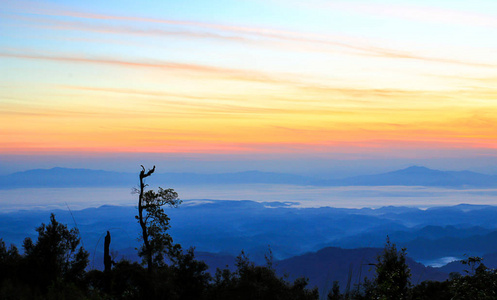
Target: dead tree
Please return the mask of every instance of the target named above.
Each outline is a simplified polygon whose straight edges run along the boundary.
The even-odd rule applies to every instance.
[[[172,237],[167,232],[170,227],[168,215],[164,211],[164,206],[177,207],[181,202],[177,193],[172,189],[164,189],[159,187],[157,192],[150,190],[145,191],[146,184],[144,183],[144,179],[152,174],[155,170],[155,166],[147,172],[143,166],[140,175],[140,185],[138,207],[138,215],[136,216],[142,230],[141,236],[143,241],[143,245],[140,250],[139,254],[147,265],[148,271],[151,273],[154,267],[160,267],[165,265],[165,261],[166,256],[172,259],[178,256],[181,246],[173,243]]]
[[[146,172],[144,167],[145,166],[141,165],[142,169],[139,176],[140,180],[140,188],[138,206],[138,215],[139,223],[141,227],[142,231],[142,237],[144,244],[144,252],[145,258],[147,262],[148,271],[151,272],[153,263],[152,260],[152,249],[149,242],[149,237],[147,229],[146,222],[143,217],[144,204],[143,201],[144,190],[147,185],[144,183],[144,179],[152,174],[155,170],[155,164],[152,169],[150,169]]]
[[[109,272],[111,269],[113,262],[111,258],[109,249],[110,247],[111,240],[111,236],[109,231],[107,231],[107,235],[105,236],[104,249],[104,272]]]

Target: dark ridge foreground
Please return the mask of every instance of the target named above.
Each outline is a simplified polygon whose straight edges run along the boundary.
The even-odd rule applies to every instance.
[[[233,271],[235,258],[243,249],[256,264],[264,265],[269,245],[274,255],[276,272],[281,275],[288,274],[291,280],[300,276],[309,277],[310,286],[318,286],[321,292],[328,290],[333,281],[339,281],[343,291],[349,282],[352,289],[365,276],[372,277],[373,268],[367,264],[374,263],[379,250],[383,246],[387,235],[399,247],[407,247],[408,263],[412,271],[412,283],[418,283],[427,280],[444,280],[453,271],[461,272],[464,267],[459,261],[439,269],[426,267],[414,261],[436,259],[451,256],[463,259],[465,254],[472,256],[484,256],[487,267],[497,267],[496,251],[497,247],[497,208],[492,206],[459,205],[450,207],[436,207],[425,210],[411,207],[387,207],[376,209],[308,208],[304,209],[292,207],[290,203],[273,202],[197,200],[184,202],[179,208],[167,210],[172,226],[170,232],[175,241],[187,248],[193,246],[199,259],[206,262],[212,275],[219,268],[230,266]],[[54,211],[58,221],[73,226],[77,226],[81,233],[83,245],[90,253],[89,268],[103,269],[103,237],[108,229],[112,235],[111,249],[117,260],[124,258],[138,262],[137,252],[139,229],[134,217],[136,213],[136,207],[102,206],[76,211],[60,210]],[[49,212],[38,210],[27,210],[0,214],[0,236],[7,244],[14,243],[20,248],[24,237],[37,238],[35,228],[48,220]]]
[[[287,278],[292,281],[300,277],[304,277],[309,279],[309,287],[318,287],[320,295],[327,294],[332,287],[334,281],[338,281],[344,292],[349,282],[348,277],[350,276],[350,288],[352,289],[360,283],[366,276],[371,280],[374,276],[374,266],[368,265],[377,262],[377,257],[383,249],[379,248],[370,248],[346,249],[331,247],[327,247],[316,252],[312,252],[286,259],[274,262],[274,266],[277,272],[281,276],[288,276]],[[426,280],[439,281],[443,281],[449,278],[448,273],[444,272],[437,268],[427,267],[407,257],[407,262],[412,274],[411,280],[414,285]],[[209,267],[209,272],[215,273],[216,268],[223,268],[227,266],[234,270],[235,257],[228,255],[223,255],[201,252],[197,252],[197,258],[206,262]],[[456,264],[461,265],[460,261]]]
[[[186,201],[180,208],[167,210],[172,226],[170,231],[175,241],[183,245],[184,249],[197,245],[196,258],[207,263],[210,274],[215,274],[217,267],[237,272],[235,256],[243,249],[250,260],[261,266],[265,265],[264,254],[274,253],[273,266],[278,276],[286,276],[289,282],[303,276],[309,279],[309,288],[318,287],[321,297],[325,297],[335,281],[340,284],[342,292],[353,290],[360,285],[365,277],[371,279],[375,276],[377,259],[383,249],[379,247],[361,247],[364,242],[384,244],[386,235],[390,235],[394,243],[400,248],[408,244],[406,262],[412,272],[411,282],[415,285],[427,280],[434,281],[447,280],[449,272],[467,270],[468,266],[463,267],[460,263],[452,263],[442,268],[429,268],[408,257],[411,253],[422,253],[427,245],[439,246],[439,255],[446,256],[453,253],[468,253],[473,256],[493,248],[495,233],[496,208],[491,206],[460,205],[451,207],[441,207],[424,210],[404,207],[388,207],[377,209],[343,209],[326,207],[322,208],[302,209],[293,207],[288,203],[261,203],[250,201],[224,201],[204,200],[200,201]],[[136,207],[125,207],[103,206],[72,212],[59,210],[55,212],[59,221],[72,227],[78,227],[81,233],[83,247],[89,252],[86,270],[89,274],[99,274],[97,270],[103,270],[103,237],[108,230],[112,233],[111,249],[116,262],[123,258],[133,262],[139,261],[137,254],[139,229],[134,218]],[[7,244],[14,243],[21,248],[23,237],[31,237],[34,241],[39,234],[34,230],[42,223],[47,223],[49,211],[29,210],[0,214],[0,235]],[[495,267],[496,254],[484,255],[486,267]],[[493,276],[492,270],[479,269],[485,280]],[[352,249],[329,247],[340,243],[357,246]],[[437,287],[455,294],[459,291],[447,290],[448,281]],[[268,272],[263,268],[255,268],[254,272]],[[461,280],[451,281],[457,286]],[[133,267],[135,271],[141,272],[139,268]]]
[[[274,267],[278,275],[286,278],[291,281],[301,277],[309,278],[309,287],[317,287],[321,295],[327,293],[331,288],[334,281],[338,281],[343,291],[349,283],[349,276],[351,276],[350,285],[351,290],[367,277],[371,280],[374,276],[374,266],[368,265],[376,262],[378,257],[383,249],[379,248],[369,248],[347,249],[332,247],[328,247],[315,252],[311,252],[286,259],[274,261]],[[411,280],[414,285],[426,280],[439,281],[443,281],[449,278],[449,273],[439,268],[427,267],[419,263],[408,257],[407,262],[412,274]],[[235,268],[235,255],[212,253],[199,251],[195,253],[197,259],[205,262],[209,266],[208,271],[211,275],[215,274],[217,268],[222,269],[227,267],[234,272]],[[136,261],[140,261],[135,250],[130,248],[124,250],[121,255]],[[98,255],[94,267],[101,270],[103,269],[103,256]],[[460,262],[454,262],[455,266],[453,271],[462,271],[463,267]],[[265,262],[259,262],[260,265],[265,265]]]

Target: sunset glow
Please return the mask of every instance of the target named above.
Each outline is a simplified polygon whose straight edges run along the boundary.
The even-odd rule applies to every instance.
[[[158,1],[154,2],[124,1],[32,1],[2,1],[0,9],[0,154],[77,153],[129,153],[283,154],[384,153],[400,150],[407,156],[418,150],[462,149],[473,153],[497,156],[497,3],[493,1],[259,1]]]

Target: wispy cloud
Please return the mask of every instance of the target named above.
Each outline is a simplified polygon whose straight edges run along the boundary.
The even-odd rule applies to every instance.
[[[495,96],[496,91],[492,89],[484,89],[480,88],[472,89],[464,88],[450,92],[446,91],[434,91],[391,89],[387,88],[382,89],[360,88],[345,88],[323,85],[314,83],[312,78],[303,78],[297,75],[272,73],[267,73],[254,70],[222,68],[221,67],[143,59],[113,59],[102,57],[83,57],[75,55],[66,55],[54,53],[24,53],[18,50],[0,51],[0,57],[22,59],[27,59],[68,63],[105,65],[118,67],[154,69],[190,74],[199,74],[211,80],[219,79],[281,85],[294,92],[289,97],[284,94],[277,96],[271,96],[272,100],[286,102],[292,99],[298,102],[300,96],[303,103],[322,103],[327,99],[347,99],[347,103],[367,104],[374,102],[381,105],[388,105],[390,100],[398,103],[389,103],[395,106],[409,106],[410,101],[423,102],[432,102],[435,98],[442,104],[455,98],[464,98],[460,96],[464,94],[466,99],[482,99],[488,99]],[[162,96],[188,98],[195,98],[194,94],[190,91],[188,95],[160,94]],[[135,91],[134,93],[151,93],[155,93],[148,91]],[[205,100],[206,94],[196,96]],[[227,97],[217,93],[215,97]],[[240,94],[238,98],[248,97]],[[133,93],[131,89],[126,93]],[[400,103],[398,99],[404,99]],[[480,79],[486,81],[491,79]]]
[[[123,34],[185,36],[193,38],[205,38],[257,44],[262,45],[267,44],[273,46],[279,45],[270,41],[291,43],[305,47],[310,51],[324,52],[329,51],[340,51],[353,55],[378,57],[390,59],[416,60],[444,64],[451,64],[475,67],[497,68],[497,64],[432,56],[389,48],[374,46],[374,42],[369,42],[363,38],[359,39],[343,36],[334,36],[309,32],[301,32],[267,28],[230,25],[190,21],[114,15],[73,11],[56,7],[34,7],[28,6],[22,8],[22,11],[41,16],[60,17],[68,17],[85,20],[118,21],[127,22],[128,25],[93,24],[88,22],[82,22],[43,18],[17,14],[8,17],[16,18],[38,22],[38,26],[48,26],[53,29],[66,30],[70,29],[87,30],[104,33],[119,33]],[[351,5],[339,4],[340,8],[355,9],[376,12],[405,13],[410,16],[417,15],[410,10],[400,6],[384,10],[374,5]],[[137,26],[129,26],[130,22],[138,24],[149,23],[170,26],[175,28],[141,28]],[[419,11],[426,11],[419,7]]]
[[[150,27],[142,28],[138,26],[132,26],[124,24],[112,24],[101,22],[99,23],[91,22],[92,19],[76,20],[63,20],[44,15],[39,15],[7,14],[3,13],[3,18],[6,18],[23,22],[21,26],[30,26],[34,28],[41,28],[57,30],[74,31],[88,31],[100,33],[147,36],[169,36],[173,37],[178,36],[196,38],[219,39],[231,41],[246,42],[251,42],[245,37],[237,35],[220,34],[213,31],[197,31],[186,28],[184,26],[166,27]]]
[[[63,55],[51,53],[42,54],[34,53],[21,53],[12,51],[10,52],[4,51],[0,53],[0,57],[5,57],[23,59],[45,60],[48,61],[73,63],[98,64],[122,67],[139,68],[149,68],[169,70],[185,72],[192,72],[203,73],[211,75],[216,75],[227,79],[260,82],[268,82],[277,83],[282,81],[273,78],[261,72],[249,70],[241,70],[202,65],[171,62],[167,62],[156,60],[120,60],[105,58],[89,58],[77,56]]]
[[[497,65],[492,56],[481,57],[461,51],[452,55],[420,46],[401,48],[379,39],[334,34],[332,29],[318,33],[306,26],[299,27],[302,31],[239,25],[134,16],[132,10],[122,14],[82,12],[76,8],[39,2],[8,1],[0,16],[12,30],[5,40],[9,42],[0,51],[0,58],[13,75],[0,89],[0,98],[22,99],[0,103],[0,128],[17,122],[0,145],[0,149],[82,151],[220,153],[365,153],[369,151],[387,152],[391,149],[454,148],[495,148],[497,113],[495,102],[497,91],[494,87]],[[389,18],[397,18],[408,12],[397,6],[383,13],[373,4],[356,5],[340,2],[343,10],[359,9],[359,14],[387,14]],[[99,40],[101,44],[72,41],[78,39]],[[162,48],[172,41],[179,47]],[[434,16],[429,13],[417,18],[428,19]]]

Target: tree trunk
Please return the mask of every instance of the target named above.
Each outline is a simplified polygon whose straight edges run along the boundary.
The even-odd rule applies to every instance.
[[[151,273],[153,268],[152,255],[152,250],[148,238],[148,234],[146,224],[143,218],[143,198],[145,185],[143,179],[151,175],[155,170],[155,166],[147,172],[145,174],[145,169],[142,165],[142,170],[140,173],[140,191],[138,205],[138,211],[139,223],[142,229],[142,237],[144,242],[145,250],[144,252],[147,263],[147,268],[149,273]]]
[[[109,231],[107,231],[107,235],[105,236],[104,249],[104,272],[108,273],[111,269],[112,265],[112,260],[110,254],[110,249],[109,251],[111,240],[111,236]]]

